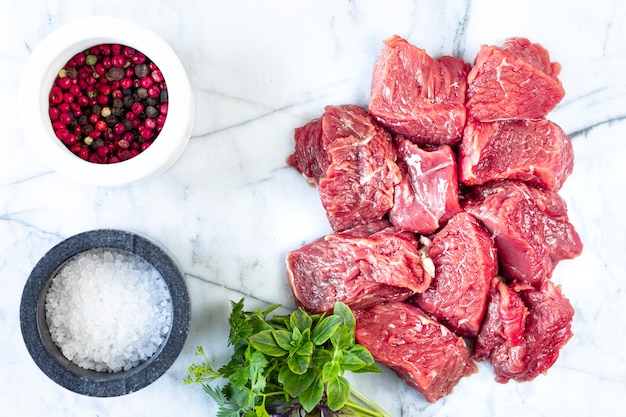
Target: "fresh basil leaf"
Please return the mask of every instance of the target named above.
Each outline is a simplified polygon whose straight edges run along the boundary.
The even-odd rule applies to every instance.
[[[349,398],[350,394],[350,385],[347,379],[341,376],[336,377],[328,381],[326,388],[327,396],[327,404],[330,409],[334,411],[338,411],[345,405]]]
[[[322,381],[317,377],[312,384],[306,389],[302,392],[298,398],[302,406],[307,413],[309,413],[318,405],[322,398],[324,393],[324,385]]]
[[[340,316],[335,315],[331,315],[322,319],[313,329],[311,338],[313,343],[317,346],[321,345],[328,341],[332,335],[336,332],[337,328],[342,324],[343,320]]]
[[[338,376],[342,371],[341,367],[339,362],[335,361],[325,363],[322,369],[322,378],[323,382],[327,383],[331,380]]]
[[[312,357],[312,366],[316,367],[316,368],[320,369],[328,362],[332,361],[333,356],[332,352],[319,347],[314,350]]]
[[[285,367],[283,372],[281,372],[281,382],[286,392],[293,397],[297,397],[306,389],[311,386],[315,379],[315,373],[314,369],[310,368],[303,374],[297,374],[293,372],[287,367]]]
[[[343,353],[345,353],[342,363],[343,369],[358,373],[382,373],[370,352],[363,345],[355,344]],[[361,362],[361,366],[357,365]]]
[[[273,331],[269,330],[265,330],[250,336],[248,339],[252,347],[257,350],[269,356],[278,357],[285,355],[288,352],[280,346],[277,342],[274,336]]]
[[[279,346],[286,351],[290,350],[292,346],[292,333],[286,330],[273,330],[272,333],[275,340],[278,346]]]
[[[349,328],[354,329],[356,325],[356,321],[354,316],[350,308],[345,304],[341,302],[337,302],[334,307],[333,314],[340,316],[343,320],[344,325],[348,326]]]
[[[342,326],[337,329],[333,334],[330,339],[333,346],[338,350],[344,350],[350,348],[354,343],[354,333],[349,327]]]
[[[288,359],[287,364],[290,370],[296,374],[304,374],[308,368],[310,364],[311,360],[311,355],[301,355],[297,354],[292,356]]]
[[[346,353],[343,358],[341,362],[341,367],[345,370],[354,372],[367,366],[367,363],[357,356],[351,353]]]
[[[307,341],[298,347],[295,353],[299,355],[303,355],[310,356],[312,355],[314,350],[314,346],[312,342],[311,341]]]
[[[303,338],[302,333],[299,328],[295,327],[292,330],[292,346],[298,347],[302,342]]]
[[[311,329],[310,328],[312,324],[312,319],[303,309],[299,308],[292,313],[290,317],[290,323],[293,328],[297,328],[301,331],[299,332],[303,332],[307,329]]]

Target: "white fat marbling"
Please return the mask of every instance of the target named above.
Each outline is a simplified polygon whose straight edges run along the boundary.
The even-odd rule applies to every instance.
[[[384,39],[397,33],[436,56],[448,53],[472,61],[481,43],[498,44],[509,36],[525,36],[544,45],[563,66],[561,78],[568,95],[549,117],[573,137],[577,166],[562,191],[586,248],[581,257],[560,263],[554,277],[575,307],[574,335],[549,373],[529,383],[496,384],[489,366],[481,364],[479,373],[461,381],[454,393],[436,404],[430,404],[387,369],[382,376],[349,376],[355,385],[395,416],[619,416],[626,410],[626,221],[624,217],[626,177],[621,169],[626,159],[626,53],[626,3],[621,0],[582,2],[540,0],[511,2],[479,0],[431,1],[186,1],[39,1],[3,0],[0,6],[0,76],[3,92],[0,102],[1,137],[0,166],[0,400],[3,416],[212,416],[217,412],[214,403],[198,386],[184,386],[181,381],[199,343],[215,361],[225,361],[229,300],[246,296],[250,307],[276,303],[293,306],[283,269],[286,252],[330,231],[315,190],[284,162],[291,150],[293,129],[320,115],[327,104],[367,104],[372,66]],[[191,79],[197,107],[196,125],[188,148],[174,166],[159,177],[141,184],[111,189],[78,185],[59,176],[37,159],[25,143],[16,108],[18,78],[31,52],[49,32],[69,21],[100,13],[130,17],[159,33],[177,51]],[[180,357],[164,376],[140,392],[117,398],[91,398],[72,393],[49,380],[32,361],[22,341],[19,322],[19,305],[22,289],[33,266],[45,252],[61,240],[82,231],[108,227],[126,229],[146,234],[170,250],[185,270],[193,307],[190,337]]]

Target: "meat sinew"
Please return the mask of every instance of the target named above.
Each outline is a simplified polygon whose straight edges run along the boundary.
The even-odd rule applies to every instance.
[[[481,121],[490,121],[506,119],[541,119],[560,102],[565,93],[558,77],[562,66],[556,62],[550,62],[549,52],[539,44],[531,43],[528,39],[519,37],[506,40],[501,47],[483,45],[476,56],[474,65],[468,75],[468,99],[466,104],[468,116]]]
[[[451,393],[461,378],[477,371],[476,365],[473,361],[463,339],[458,337],[441,324],[433,320],[418,308],[403,302],[391,302],[376,305],[366,310],[355,311],[356,323],[356,341],[368,349],[375,359],[394,370],[403,380],[423,394],[426,400],[432,403]]]
[[[332,311],[335,303],[341,301],[353,308],[365,308],[380,302],[392,300],[403,300],[417,292],[423,291],[431,284],[432,276],[422,268],[423,257],[418,251],[418,243],[413,233],[395,228],[386,221],[382,220],[341,233],[327,235],[289,253],[287,257],[287,275],[291,289],[297,304],[309,312],[316,313]]]
[[[338,232],[382,218],[389,210],[393,203],[393,187],[400,181],[401,173],[395,162],[396,154],[389,134],[383,127],[378,125],[363,108],[353,105],[327,106],[322,116],[295,130],[295,152],[288,159],[289,164],[300,171],[309,181],[318,185],[321,202],[326,212],[330,224],[334,231]]]
[[[538,290],[526,283],[516,282],[508,286],[501,280],[496,278],[493,282],[487,314],[473,354],[477,360],[488,360],[493,366],[497,382],[505,383],[512,379],[519,381],[529,381],[546,372],[557,360],[561,349],[572,336],[571,327],[574,311],[569,301],[561,293],[558,287],[551,281],[546,279]]]
[[[435,266],[435,276],[431,285],[426,291],[412,298],[412,302],[460,336],[472,338],[477,336],[485,311],[492,279],[497,273],[497,259],[495,246],[490,235],[472,215],[462,212],[453,217],[442,230],[434,236],[428,254]]]
[[[456,158],[451,148],[445,145],[433,150],[423,150],[409,140],[397,137],[395,142],[398,158],[397,163],[403,174],[402,180],[394,189],[394,202],[389,215],[390,221],[396,226],[421,234],[429,234],[434,232],[455,214],[462,211],[458,199],[458,184]]]
[[[549,120],[527,120],[484,122],[468,120],[458,152],[459,164],[459,180],[466,185],[484,184],[490,181],[505,179],[520,180],[546,189],[559,190],[573,169],[574,155],[571,140],[559,126]]]
[[[465,210],[479,219],[494,237],[499,259],[501,273],[508,278],[527,282],[538,288],[544,280],[550,277],[559,260],[574,258],[582,252],[582,241],[568,218],[566,203],[557,192],[533,187],[521,182],[507,180],[472,187],[472,192],[462,205]]]
[[[453,145],[460,140],[466,119],[465,98],[469,65],[459,58],[445,56],[435,60],[423,50],[411,44],[401,37],[396,35],[386,40],[374,66],[372,80],[371,97],[368,108],[370,112],[378,121],[391,130],[407,137],[419,144],[444,144]]]

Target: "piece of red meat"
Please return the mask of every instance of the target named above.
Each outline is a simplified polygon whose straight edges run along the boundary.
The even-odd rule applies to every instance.
[[[509,287],[501,280],[496,278],[493,282],[488,310],[472,356],[478,360],[488,360],[493,366],[497,382],[505,383],[512,379],[520,382],[532,380],[541,374],[545,374],[558,358],[560,350],[572,336],[571,325],[574,314],[574,309],[555,284],[549,280],[544,281],[538,290],[527,283],[513,282]]]
[[[469,120],[464,131],[464,136],[458,150],[459,168],[459,180],[466,185],[484,184],[490,181],[505,179],[520,180],[543,188],[559,190],[573,169],[574,155],[571,140],[558,125],[543,118],[542,120],[520,120],[485,122]]]
[[[462,203],[462,207],[481,221],[494,238],[498,254],[501,273],[508,278],[528,282],[538,288],[542,282],[550,277],[559,260],[574,258],[582,252],[583,245],[573,225],[569,222],[566,204],[557,192],[533,187],[521,182],[504,180],[484,185],[471,187],[470,192]]]
[[[289,253],[287,257],[287,277],[297,305],[312,313],[331,312],[336,302],[340,301],[354,308],[365,308],[377,303],[390,300],[403,300],[417,292],[423,291],[431,284],[432,276],[422,268],[423,257],[418,251],[418,243],[414,234],[391,226],[386,220],[380,220],[340,233],[327,235]]]
[[[381,126],[361,107],[354,105],[327,106],[322,116],[295,130],[295,151],[287,160],[288,164],[300,171],[309,181],[319,186],[320,199],[332,228],[337,232],[380,219],[389,211],[393,203],[393,187],[401,180],[401,173],[395,162],[396,156],[390,134]]]
[[[492,279],[497,273],[497,256],[495,247],[491,236],[473,216],[465,212],[461,212],[453,217],[434,237],[428,252],[428,257],[432,259],[435,267],[435,276],[429,288],[424,292],[412,297],[412,302],[460,336],[471,338],[477,337],[484,315]]]
[[[502,47],[482,45],[476,57],[474,64],[468,75],[467,100],[466,104],[468,116],[481,121],[490,121],[506,119],[542,119],[561,101],[565,93],[558,76],[562,67],[558,62],[550,62],[549,52],[540,45],[520,37],[506,40]]]
[[[317,118],[302,126],[295,129],[294,135],[295,145],[295,152],[287,158],[287,163],[301,172],[310,184],[317,186],[320,178],[324,176],[329,165],[328,156],[325,150],[326,145],[322,139],[322,118]]]
[[[523,358],[526,354],[526,347],[523,339],[526,319],[528,315],[528,310],[523,301],[515,291],[507,286],[501,277],[495,276],[491,282],[486,313],[478,337],[472,356],[479,361],[490,360],[493,355],[494,367],[499,363],[505,363],[509,372],[523,372],[524,368]]]
[[[371,87],[371,96],[368,108],[371,114],[381,123],[389,129],[408,138],[421,145],[430,144],[442,144],[453,145],[461,139],[463,127],[466,119],[465,97],[467,88],[467,75],[470,66],[459,58],[445,56],[435,60],[423,50],[413,45],[397,34],[386,40],[374,66]]]
[[[435,321],[417,307],[403,302],[390,302],[376,305],[366,310],[355,310],[356,326],[356,341],[368,349],[376,360],[391,368],[404,380],[422,394],[426,400],[432,403],[451,393],[461,378],[476,372],[477,368],[463,339],[455,335],[443,325]]]
[[[444,145],[436,149],[425,150],[407,139],[397,137],[395,141],[398,158],[397,163],[403,175],[402,181],[394,187],[394,200],[389,216],[391,223],[398,227],[422,234],[431,234],[458,212],[462,211],[458,199],[458,186],[456,157],[450,146]]]

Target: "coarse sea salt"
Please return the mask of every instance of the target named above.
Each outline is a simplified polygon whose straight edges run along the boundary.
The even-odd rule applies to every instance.
[[[152,265],[134,254],[114,249],[94,249],[77,255],[66,262],[56,274],[48,291],[45,304],[46,320],[52,339],[66,358],[82,368],[102,372],[117,372],[130,369],[151,357],[167,337],[172,324],[172,303],[170,293],[162,276]]]

